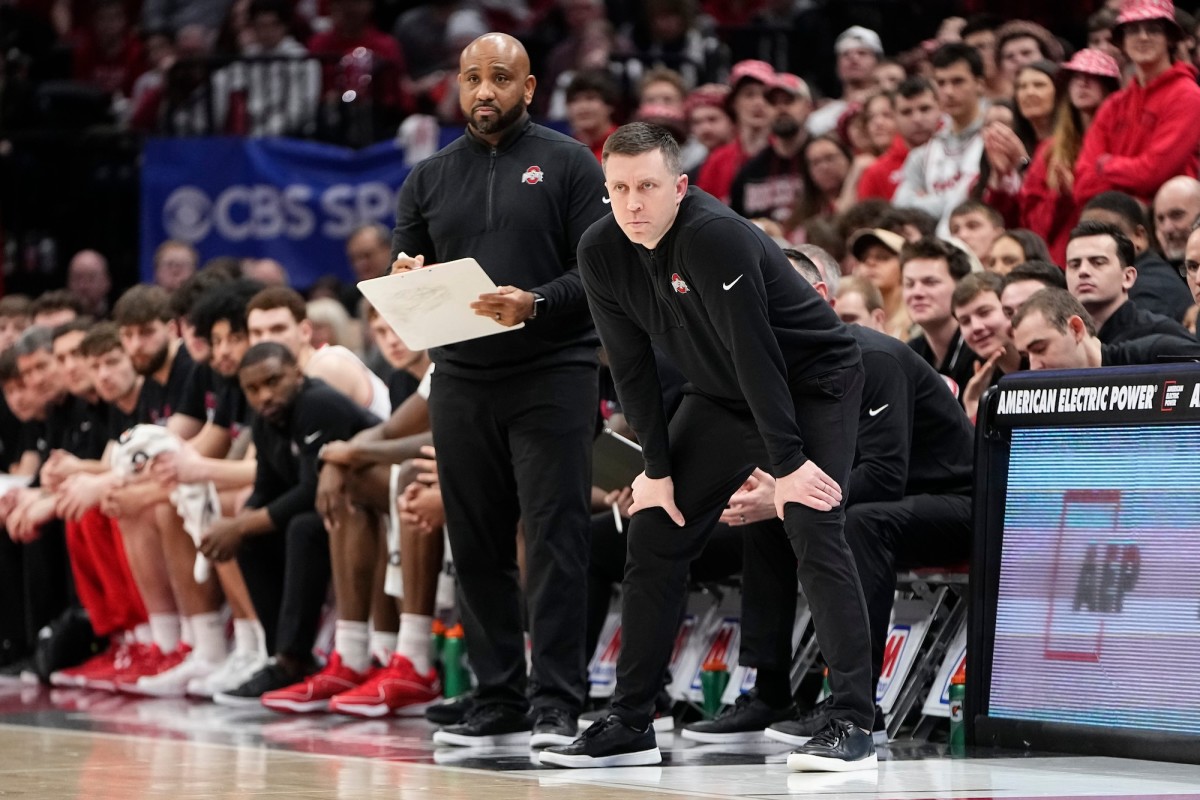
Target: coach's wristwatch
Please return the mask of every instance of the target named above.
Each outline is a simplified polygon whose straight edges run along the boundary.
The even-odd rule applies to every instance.
[[[535,319],[538,315],[545,307],[545,298],[536,292],[531,292],[534,299],[533,307],[529,319]]]

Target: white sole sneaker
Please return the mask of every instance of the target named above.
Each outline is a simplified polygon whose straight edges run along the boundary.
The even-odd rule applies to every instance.
[[[385,704],[373,704],[349,705],[343,704],[330,708],[331,712],[347,716],[370,719],[376,719],[391,716],[401,718],[423,718],[426,709],[441,699],[423,703],[412,704],[394,709]]]
[[[652,725],[653,730],[657,733],[667,733],[675,731],[675,720],[673,716],[667,715],[668,716],[658,717],[653,720]],[[581,732],[592,726],[597,720],[579,718],[577,722],[579,731]]]
[[[551,733],[533,733],[530,738],[530,746],[533,748],[540,748],[572,744],[577,737]]]
[[[433,734],[433,743],[461,747],[488,747],[526,744],[530,742],[531,732],[524,731],[486,736],[471,736],[452,733],[445,730],[439,730]]]
[[[231,655],[216,672],[204,678],[190,682],[187,688],[187,696],[211,699],[217,694],[233,690],[241,686],[269,663],[269,659],[262,657],[249,658],[245,656]]]
[[[260,704],[264,707],[276,712],[301,714],[327,712],[329,704],[328,700],[301,701],[283,700],[273,700],[269,702],[259,699]]]
[[[542,752],[540,756],[540,763],[569,768],[600,768],[615,767],[648,766],[660,764],[663,760],[658,746],[648,750],[597,757],[578,755],[568,755],[550,752]]]
[[[202,661],[192,653],[178,665],[157,675],[140,677],[135,682],[119,684],[120,691],[129,694],[162,698],[180,698],[186,696],[188,686],[195,681],[207,679],[221,668],[221,663],[213,663]]]
[[[704,743],[717,744],[750,743],[768,741],[764,730],[738,732],[734,733],[711,733],[692,730],[685,727],[680,734],[683,739]]]
[[[868,757],[853,761],[801,753],[793,753],[788,756],[787,763],[789,770],[800,772],[850,772],[876,769],[878,765],[876,754],[872,753]]]
[[[235,696],[225,693],[219,692],[212,695],[212,700],[215,704],[226,707],[235,708],[263,708],[261,697],[243,697]]]
[[[797,747],[806,744],[811,738],[811,736],[800,736],[792,735],[772,728],[768,728],[762,733],[766,739],[780,742]]]

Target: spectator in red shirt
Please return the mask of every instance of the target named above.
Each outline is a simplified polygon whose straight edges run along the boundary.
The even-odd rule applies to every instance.
[[[1083,138],[1103,101],[1120,87],[1120,70],[1116,61],[1099,50],[1086,49],[1079,52],[1061,69],[1059,83],[1060,87],[1052,134],[1038,144],[1030,160],[1023,143],[1017,142],[1015,137],[1001,132],[1010,147],[1000,154],[993,133],[991,153],[997,154],[999,162],[993,160],[991,182],[984,199],[1003,214],[1008,226],[1028,228],[1047,241],[1053,263],[1064,264],[1066,244],[1071,230],[1080,216],[1073,192],[1075,180],[1074,167],[1082,146]]]
[[[586,70],[575,73],[566,90],[567,118],[571,136],[588,146],[597,160],[601,161],[603,147],[609,136],[617,127],[613,119],[618,103],[618,89],[605,71],[597,70]]]
[[[74,80],[89,84],[109,93],[130,97],[135,81],[146,68],[143,50],[140,41],[130,29],[122,0],[97,0],[90,26],[76,37],[72,59]]]
[[[736,125],[736,136],[727,144],[713,151],[700,170],[696,183],[697,186],[725,203],[729,203],[731,185],[741,167],[767,145],[773,116],[772,108],[767,99],[767,91],[775,82],[775,70],[765,62],[754,60],[745,60],[734,65],[730,77],[731,92],[728,107]]]
[[[733,139],[736,129],[728,110],[729,87],[721,84],[706,84],[691,91],[685,102],[685,112],[691,139],[681,154],[684,170],[694,180],[699,170],[710,154]]]
[[[941,122],[941,111],[934,88],[925,78],[915,77],[904,81],[900,86],[894,100],[897,133],[890,146],[873,164],[864,171],[858,185],[857,194],[859,200],[878,198],[890,201],[903,178],[903,166],[910,150],[923,145],[931,139]]]
[[[387,108],[408,110],[400,86],[400,77],[406,73],[406,64],[397,40],[379,30],[371,20],[373,0],[329,0],[329,9],[332,26],[328,31],[311,36],[307,48],[314,56],[343,56],[340,70],[330,63],[325,66],[324,94],[326,102],[336,101],[351,92],[360,92],[365,82],[363,72],[371,76],[372,97]]]
[[[1196,84],[1197,69],[1189,63],[1174,61],[1174,52],[1184,33],[1175,22],[1173,4],[1168,0],[1126,0],[1113,31],[1113,38],[1134,64],[1135,74],[1129,85],[1107,99],[1084,138],[1082,151],[1076,164],[1075,197],[1079,205],[1103,191],[1116,190],[1127,192],[1148,205],[1159,187],[1174,175],[1200,176],[1200,128],[1195,122],[1200,116],[1200,87]]]

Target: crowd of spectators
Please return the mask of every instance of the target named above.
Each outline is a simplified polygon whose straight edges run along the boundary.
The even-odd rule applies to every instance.
[[[828,42],[834,74],[830,87],[821,64],[789,63],[771,48],[749,54],[736,28],[790,30],[808,3],[655,0],[645,3],[443,1],[404,7],[369,0],[33,0],[4,4],[19,46],[0,74],[0,160],[7,155],[5,138],[51,101],[68,102],[67,87],[89,87],[121,126],[157,133],[315,136],[328,129],[329,108],[367,103],[379,128],[390,137],[411,117],[462,126],[455,67],[460,48],[488,30],[507,30],[528,41],[538,82],[531,112],[559,124],[599,158],[606,138],[625,120],[667,127],[680,145],[690,182],[753,221],[783,247],[811,248],[840,318],[903,340],[942,376],[972,422],[988,386],[1017,370],[1150,363],[1162,356],[1194,355],[1200,265],[1200,85],[1196,18],[1167,0],[1098,3],[1087,18],[1087,42],[1071,42],[1033,21],[982,14],[946,17],[932,36],[900,52],[884,30],[850,24]],[[307,299],[287,288],[289,265],[255,259],[218,259],[202,267],[186,242],[163,242],[155,254],[154,286],[115,287],[102,248],[84,249],[65,260],[65,291],[0,298],[0,443],[7,473],[34,482],[0,498],[5,660],[26,656],[38,624],[49,622],[67,603],[62,581],[44,580],[62,555],[38,532],[63,520],[78,599],[88,607],[96,634],[115,636],[104,673],[71,673],[59,679],[114,683],[148,695],[196,692],[234,702],[273,697],[280,710],[298,710],[295,687],[317,671],[311,598],[294,598],[294,586],[264,586],[257,576],[237,574],[240,541],[268,529],[287,531],[303,553],[328,529],[331,544],[367,506],[387,519],[388,494],[359,497],[331,465],[350,474],[369,465],[407,463],[400,491],[403,528],[422,540],[421,596],[392,604],[383,593],[384,566],[363,558],[388,551],[377,529],[354,545],[326,553],[298,584],[323,597],[331,575],[340,607],[337,676],[349,689],[363,683],[372,659],[394,667],[400,652],[430,702],[437,683],[418,637],[394,636],[399,618],[428,638],[442,539],[431,537],[442,525],[420,385],[430,366],[423,354],[409,352],[358,296],[334,278],[305,289]],[[184,528],[163,487],[211,481],[236,525],[200,547],[216,563],[221,592],[198,578],[188,583],[197,547],[179,552],[164,543]],[[323,378],[356,410],[318,443],[359,442],[318,459],[308,412],[296,411],[283,445],[263,433],[250,411],[271,416],[274,380],[286,387],[289,408],[329,402],[303,376]],[[132,483],[116,469],[121,433],[132,422],[162,422],[186,444],[155,473],[163,482]],[[391,265],[388,231],[365,225],[347,243],[347,260],[358,279],[383,275]],[[214,632],[222,595],[238,626],[233,650]],[[239,431],[254,429],[260,469],[225,464],[254,458],[238,447]],[[343,700],[346,713],[363,713],[363,696]],[[114,572],[102,564],[116,556],[129,565]],[[263,446],[288,447],[294,464]],[[374,580],[373,595],[349,587]],[[394,440],[386,453],[364,443]]]

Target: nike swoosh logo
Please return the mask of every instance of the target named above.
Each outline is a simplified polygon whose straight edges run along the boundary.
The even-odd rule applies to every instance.
[[[740,281],[744,274],[740,275],[731,282],[727,284],[723,283],[722,285],[724,290],[727,291],[729,290]]]
[[[609,197],[602,197],[602,202],[605,204],[611,204],[611,198]]]
[[[886,404],[876,409],[869,410],[869,417],[875,417],[889,407],[890,404]]]
[[[319,431],[304,437],[304,441],[305,445],[309,445],[316,441],[322,434],[322,431]]]

